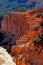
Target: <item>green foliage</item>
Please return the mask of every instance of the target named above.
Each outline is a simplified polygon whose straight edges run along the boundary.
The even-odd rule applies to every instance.
[[[40,35],[39,34],[37,38],[31,38],[31,39],[35,46],[36,45],[43,45],[43,34]]]
[[[37,43],[41,40],[38,36],[38,38],[33,39],[33,43],[35,44],[39,44]]]
[[[38,17],[42,17],[43,19],[43,13],[41,13],[36,16]]]
[[[41,26],[43,26],[43,20],[40,25]]]

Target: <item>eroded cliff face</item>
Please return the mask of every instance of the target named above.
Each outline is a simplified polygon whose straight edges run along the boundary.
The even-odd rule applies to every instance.
[[[11,51],[11,56],[12,54],[13,58],[17,65],[43,65],[43,9],[38,9],[40,10],[31,11],[31,10],[24,12],[20,13],[22,12],[15,12],[5,15],[4,15],[1,25],[1,30],[7,32],[8,32],[12,35],[12,39],[17,42],[16,43],[15,45],[11,45],[12,47],[12,48],[10,51]],[[8,41],[8,43],[7,47],[9,51],[9,49],[10,47],[11,49],[10,45],[9,47],[9,48],[8,48],[8,46],[10,43]]]
[[[15,12],[5,15],[4,16],[1,24],[1,28],[3,31],[10,32],[13,34],[15,34],[15,36],[19,37],[20,36],[27,32],[29,32],[29,30],[34,30],[34,28],[39,26],[41,21],[43,20],[43,18],[41,17],[37,17],[38,14],[43,13],[43,9],[38,9],[40,10],[32,11],[30,10],[26,12],[21,12],[23,13],[19,12]]]

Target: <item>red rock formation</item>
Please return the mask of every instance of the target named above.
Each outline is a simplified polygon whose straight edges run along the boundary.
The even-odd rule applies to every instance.
[[[38,18],[36,17],[38,14],[43,12],[43,9],[38,10],[33,12],[32,11],[22,12],[24,13],[19,12],[15,12],[5,15],[4,16],[2,22],[1,27],[2,25],[1,29],[2,27],[2,30],[13,33],[14,34],[17,36],[19,36],[30,30],[33,30],[36,26],[37,28],[42,20],[42,18]]]
[[[18,41],[17,39],[16,42],[17,45],[12,47],[12,53],[10,54],[15,55],[13,57],[15,62],[16,62],[17,65],[33,65],[31,64],[36,65],[43,65],[43,49],[41,45],[37,46],[36,44],[36,47],[33,43],[33,41],[31,41],[31,38],[37,38],[38,36],[38,34],[43,33],[43,26],[39,26],[41,25],[41,22],[43,22],[43,17],[37,17],[38,14],[43,13],[43,9],[38,9],[40,10],[33,11],[21,12],[23,13],[19,12],[15,12],[5,15],[4,16],[2,22],[1,26],[2,25],[1,29],[4,31],[9,32],[13,34],[15,34],[16,37],[18,37]],[[19,36],[20,36],[20,37],[19,38]],[[40,50],[41,50],[41,51],[40,52]]]

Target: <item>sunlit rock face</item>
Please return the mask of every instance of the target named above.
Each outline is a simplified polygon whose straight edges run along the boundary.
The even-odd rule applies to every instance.
[[[4,16],[2,21],[1,22],[1,29],[7,32],[13,33],[15,36],[16,38],[17,36],[17,38],[21,36],[26,32],[30,30],[34,30],[35,26],[37,28],[40,24],[42,20],[43,22],[43,18],[39,17],[38,19],[37,15],[40,13],[43,13],[43,9],[40,9],[35,11],[29,10],[25,12],[20,13],[22,12],[13,12],[9,14],[5,15]]]
[[[26,12],[13,12],[6,15],[5,15],[1,18],[0,19],[2,19],[2,21],[1,21],[1,31],[0,31],[0,38],[1,38],[1,41],[0,41],[0,46],[4,47],[10,54],[12,46],[15,46],[18,45],[19,47],[23,47],[23,49],[21,49],[25,51],[25,50],[28,50],[27,46],[28,47],[28,43],[27,42],[31,40],[30,38],[33,38],[33,35],[35,39],[37,37],[37,34],[43,34],[43,8],[39,9],[33,11],[33,10],[28,10]],[[24,55],[26,55],[25,57],[26,57],[27,63],[28,63],[28,60],[27,60],[29,56],[29,60],[31,60],[31,63],[35,65],[43,65],[43,62],[42,61],[43,61],[42,57],[43,58],[43,51],[41,51],[41,53],[42,55],[38,55],[40,53],[36,54],[37,52],[36,51],[37,51],[37,48],[36,51],[35,51],[36,53],[33,53],[33,52],[35,48],[33,48],[32,52],[29,55],[28,54],[27,55],[25,54]],[[27,43],[26,48],[24,49],[24,47],[25,45],[24,44]],[[20,48],[17,48],[17,51],[19,54],[18,49],[21,51]],[[2,44],[3,41],[4,40],[5,42]],[[33,46],[29,48],[32,49]],[[40,45],[41,49],[43,48]],[[6,37],[2,36],[5,35]],[[43,43],[43,40],[42,40],[42,43]],[[24,56],[23,56],[23,59],[24,59]],[[18,57],[20,56],[17,55]],[[4,34],[3,32],[5,32]],[[1,37],[3,37],[2,39]],[[17,59],[19,59],[16,57]],[[32,61],[34,61],[33,63]],[[38,64],[36,64],[38,62]],[[43,38],[43,37],[40,37]],[[29,43],[31,44],[30,42]],[[15,53],[15,50],[14,50]],[[38,33],[36,34],[36,33]],[[39,48],[39,46],[38,47]],[[39,51],[39,49],[38,50]],[[21,55],[21,53],[20,54]],[[31,55],[31,54],[33,54]],[[32,57],[30,58],[30,57]],[[40,14],[41,14],[41,15]],[[40,16],[39,15],[40,15]],[[31,33],[32,33],[32,34]],[[34,33],[35,33],[35,34]],[[42,36],[42,35],[41,35]],[[7,43],[7,44],[6,43]],[[32,43],[33,44],[33,43]],[[12,45],[13,44],[13,45]],[[30,45],[31,46],[31,45]],[[24,53],[24,52],[23,52]],[[27,52],[26,52],[27,53]],[[35,55],[34,54],[35,54]],[[41,59],[40,58],[41,58]],[[39,59],[40,59],[40,60]],[[23,61],[24,62],[24,61]],[[34,63],[35,62],[35,63]],[[18,65],[18,64],[17,64]],[[21,65],[21,64],[20,65]]]

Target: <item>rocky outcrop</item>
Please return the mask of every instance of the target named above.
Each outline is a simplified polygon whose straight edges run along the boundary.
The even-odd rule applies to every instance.
[[[40,13],[43,13],[43,9],[41,9],[34,11],[30,11],[30,10],[26,12],[21,12],[23,13],[19,12],[13,12],[9,14],[5,15],[4,16],[1,24],[1,28],[3,31],[10,32],[13,34],[15,34],[17,37],[22,35],[26,32],[30,30],[32,30],[36,27],[38,27],[40,23],[43,19],[43,18],[39,17],[36,16]]]
[[[5,15],[4,15],[1,25],[1,30],[6,32],[10,32],[10,34],[13,34],[11,35],[15,37],[13,38],[12,36],[12,38],[17,40],[15,40],[16,42],[16,44],[12,46],[11,53],[11,54],[13,57],[13,58],[17,65],[43,65],[43,47],[42,49],[43,45],[42,47],[43,43],[43,9],[38,9],[40,10],[30,11],[30,10],[26,12],[21,12],[23,13],[19,12],[15,12]],[[36,42],[35,43],[33,39],[35,39]],[[9,51],[10,46],[7,47],[9,47],[8,49]],[[41,35],[40,37],[37,35]],[[41,37],[41,41],[39,38]]]

